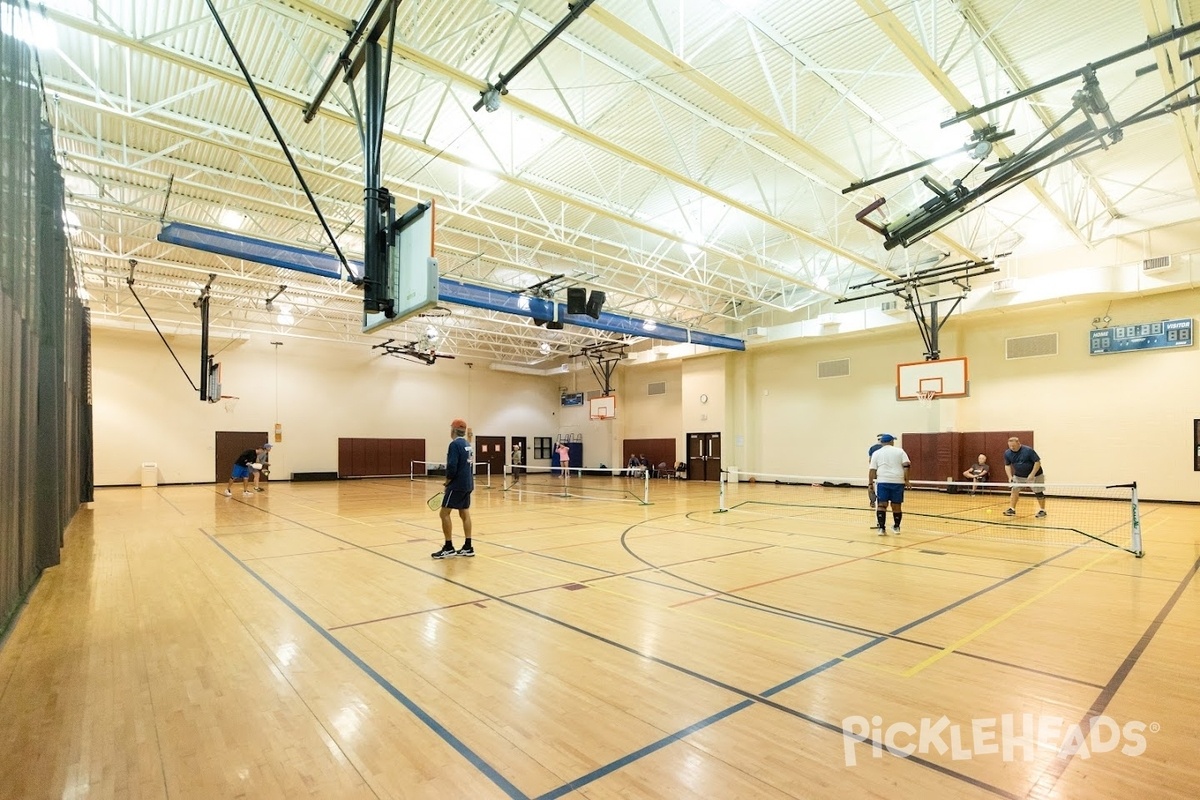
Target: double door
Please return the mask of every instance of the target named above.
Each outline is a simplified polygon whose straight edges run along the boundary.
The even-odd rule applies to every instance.
[[[688,433],[687,438],[687,463],[688,469],[687,476],[688,480],[719,481],[722,466],[721,459],[721,433]]]

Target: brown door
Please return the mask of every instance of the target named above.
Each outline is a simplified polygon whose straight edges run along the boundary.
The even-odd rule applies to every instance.
[[[508,459],[506,449],[506,438],[502,436],[484,436],[476,435],[473,442],[476,467],[476,483],[487,485],[488,477],[488,470],[482,466],[486,463],[490,468],[491,478],[496,481],[502,481],[504,467]]]
[[[233,465],[238,456],[246,450],[256,448],[269,441],[267,432],[225,431],[218,431],[215,435],[215,483],[227,482],[231,476]],[[265,475],[262,480],[268,479]]]
[[[720,433],[688,433],[687,438],[687,448],[688,480],[716,481],[720,480],[721,464],[721,442]]]

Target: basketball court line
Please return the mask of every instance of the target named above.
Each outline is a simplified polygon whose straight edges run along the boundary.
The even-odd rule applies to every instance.
[[[726,690],[752,701],[765,705],[843,736],[849,735],[840,725],[822,720],[770,699],[767,692],[756,694],[657,656],[648,655],[634,648],[535,609],[526,607],[500,596],[493,595],[461,582],[442,576],[446,582],[473,591],[497,602],[633,655]],[[963,774],[914,754],[904,759],[1012,800],[1019,800],[1018,796],[973,777]],[[1010,576],[898,629],[903,630],[933,618],[969,600],[1001,586],[1018,576]],[[559,797],[563,792],[575,789],[610,772],[606,767],[602,767],[539,797]],[[820,673],[837,664],[850,660],[850,656],[832,660],[768,691],[774,693]],[[688,727],[694,732],[750,705],[744,703],[733,709],[726,709]],[[437,575],[382,553],[376,555],[426,574]],[[888,639],[883,637],[856,648],[852,653],[856,655]],[[628,755],[613,762],[617,767],[624,766],[636,759]],[[883,744],[874,742],[868,738],[862,741],[874,748],[882,748]],[[636,752],[647,754],[657,749],[643,748]],[[1056,559],[1072,551],[1068,550],[1051,557]],[[670,735],[663,740],[676,741],[677,737]],[[1031,571],[1039,565],[1030,567],[1021,573]]]
[[[291,552],[283,554],[279,554],[259,556],[249,556],[243,557],[243,560],[248,562],[261,561],[299,556],[304,556],[317,555],[329,553],[341,552],[344,548],[331,548],[324,550],[297,552]],[[225,534],[226,536],[239,535],[246,535],[244,534]]]
[[[892,640],[928,649],[939,649],[939,645],[913,638],[901,636],[892,636],[886,633],[800,612],[792,611],[745,599],[724,597],[716,600],[746,609],[782,616],[786,618],[805,621],[824,627],[869,638],[884,636]],[[956,650],[956,655],[1038,675],[1057,680],[1086,686],[1098,689],[1103,688],[1100,684],[1081,679],[1002,660],[992,657],[961,650]],[[661,588],[688,593],[700,594],[682,587],[656,582],[644,577],[632,577],[631,579],[652,584]]]
[[[340,630],[393,620],[466,606],[479,603],[478,598],[431,608],[424,608],[379,618],[347,623],[339,625],[327,626],[326,630],[333,631]]]
[[[949,537],[954,534],[947,535],[928,539],[923,542],[915,542],[883,551],[850,558],[807,570],[773,578],[755,583],[690,599],[671,606],[673,608],[698,602],[718,596],[731,594],[772,584],[784,580],[788,580],[833,568],[869,559],[873,559],[886,553],[902,551],[919,545],[923,545]]]
[[[906,678],[913,676],[952,652],[962,645],[971,641],[1030,605],[1054,591],[1116,553],[1127,551],[1110,550],[1082,567],[1075,568],[1069,573],[1051,586],[1019,603],[1000,615],[945,648],[940,652],[919,663],[903,673]]]
[[[1019,564],[1025,566],[1036,562],[1026,559],[1010,558],[979,553],[956,553],[957,556]],[[812,525],[834,525],[850,527],[850,523],[838,521],[814,521],[803,517],[787,516],[774,516],[759,514],[763,518],[778,520],[796,520]],[[987,523],[965,520],[953,520],[965,526],[969,526],[967,530],[954,532],[949,536],[958,536],[987,528]],[[815,532],[805,532],[803,535],[813,538],[835,541],[847,541],[846,537],[820,534]],[[745,531],[751,523],[735,523],[711,526],[718,528],[733,528]],[[1024,543],[1017,543],[1022,546],[1039,547],[1043,549],[1052,547],[1056,548],[1063,545]],[[996,540],[979,539],[971,541],[987,542]],[[779,531],[767,531],[775,533],[787,533]],[[752,530],[762,530],[757,528],[748,528]],[[695,512],[688,512],[689,516]]]
[[[1114,554],[1110,552],[1102,555],[1083,566],[1074,570],[1047,588],[1027,598],[973,631],[902,673],[906,677],[912,677],[955,651],[961,646],[982,635],[994,627],[1035,602],[1045,597],[1080,575],[1091,570],[1094,566]]]
[[[772,695],[799,683],[808,678],[859,654],[898,635],[923,624],[943,614],[1030,573],[1047,563],[1062,557],[1078,549],[1077,545],[998,581],[961,598],[944,607],[897,628],[844,654],[838,659],[826,663],[806,672],[794,679],[767,690]]]
[[[593,639],[597,641],[765,705],[843,736],[848,734],[840,725],[822,720],[774,701],[770,697],[852,658],[879,644],[889,640],[886,636],[877,638],[763,692],[756,694],[658,657],[642,653],[634,648],[536,610],[481,590],[445,576],[441,576],[390,556],[328,534],[323,534],[361,550],[476,593],[505,605]],[[209,539],[356,665],[458,751],[491,780],[501,780],[500,788],[511,787],[510,797],[525,797],[491,767],[354,653],[302,611],[211,535],[204,533]],[[917,626],[1025,575],[1043,565],[1079,549],[1077,545],[992,584],[892,631],[889,635],[896,635]],[[1020,800],[1014,794],[914,754],[904,760],[968,783],[1002,797]],[[863,742],[877,748],[883,746],[868,739]],[[581,786],[581,777],[570,783],[575,788]],[[543,797],[557,797],[561,794],[547,793]],[[599,769],[590,774],[601,777]],[[628,530],[621,537],[623,545]]]
[[[407,709],[411,713],[490,780],[507,795],[515,800],[524,800],[528,797],[457,737],[339,640],[225,547],[211,534],[204,532],[205,536],[252,577],[359,669]],[[343,757],[349,757],[338,747]]]
[[[736,598],[751,608],[757,608],[761,610],[767,610],[771,613],[781,613],[799,621],[820,625],[849,633],[865,636],[888,636],[879,632],[853,625],[849,623],[844,623],[804,614],[785,609],[781,609],[751,600],[747,600],[742,598]],[[585,583],[608,593],[639,604],[643,602],[638,598],[632,597],[601,587],[595,585],[593,582],[603,580],[608,577],[636,577],[639,573],[649,571],[662,571],[669,568],[680,566],[701,561],[711,560],[714,556],[706,556],[679,562],[674,562],[664,566],[657,566],[647,565],[646,569],[642,570],[634,570],[622,573],[613,573],[611,572],[607,575],[598,576],[590,578],[578,579]],[[548,571],[540,570],[524,565],[516,565],[518,568],[530,570],[554,579],[561,582],[555,586],[539,587],[525,591],[509,594],[502,597],[509,597],[543,591],[554,588],[558,588],[567,583],[574,582],[579,582],[575,579],[568,579],[562,576],[552,573]],[[265,509],[257,509],[265,512],[272,516],[276,516],[292,523],[309,529],[320,534],[351,545],[355,547],[363,547],[363,549],[371,549],[341,539],[327,532],[311,528],[303,523],[293,521],[281,515],[266,511]],[[347,628],[393,618],[389,617],[378,620],[369,620],[358,622],[353,622],[342,625],[329,628],[331,630]],[[596,570],[602,572],[608,572],[588,565],[571,562],[551,556],[544,556],[544,557],[559,561],[583,568]],[[509,545],[498,545],[520,553],[542,557],[542,551],[532,551],[522,550]],[[766,545],[763,547],[757,547],[742,551],[724,554],[720,557],[727,555],[737,555],[749,552],[754,552],[769,547],[775,547],[781,545]],[[713,594],[693,599],[708,599],[712,597],[718,597],[729,594],[713,590],[709,587],[702,587],[709,590]],[[1049,677],[1058,678],[1070,682],[1081,682],[1077,679],[1064,676],[1055,675],[1051,673],[1044,673]],[[748,629],[730,625],[730,626],[744,633],[756,636],[761,636],[758,632]],[[926,647],[937,647],[928,643],[911,640],[910,643]],[[994,662],[1019,669],[1028,669],[1019,665],[1010,665],[1005,662]],[[676,579],[685,581],[694,585],[700,585],[691,580],[672,575]],[[708,618],[697,615],[688,615],[706,621],[712,621]],[[860,560],[863,558],[869,558],[877,561],[876,556],[870,556],[868,557],[859,557],[850,560]],[[663,532],[665,536],[674,533],[679,533],[679,531],[668,530]],[[427,609],[410,613],[426,613],[434,609]],[[643,563],[648,563],[639,556],[634,555],[635,558]],[[971,656],[965,653],[963,657],[986,658],[981,656]],[[897,674],[893,671],[879,669],[889,674]],[[899,637],[888,637],[902,641],[909,641]],[[833,658],[840,658],[839,656],[829,653],[825,653]],[[884,554],[898,551],[896,549],[884,551]],[[259,559],[246,559],[247,561],[252,560],[257,560],[270,557],[259,557]],[[564,545],[564,547],[573,547],[579,545]],[[813,650],[814,653],[821,654],[820,650]],[[695,512],[689,512],[684,516],[688,518],[690,514]],[[380,547],[389,545],[375,545],[371,547]],[[780,640],[786,643],[790,643],[790,640]],[[995,576],[981,576],[980,577],[992,578]],[[643,525],[647,523],[643,522],[635,525]],[[705,533],[705,537],[713,535]],[[331,550],[321,552],[336,552]],[[407,614],[395,616],[409,616]],[[1090,685],[1095,685],[1086,682],[1082,682]],[[831,537],[818,537],[821,538],[833,538]],[[898,566],[910,566],[908,565],[895,565]],[[722,599],[729,601],[727,597]],[[426,573],[435,575],[437,573]],[[770,638],[779,638],[777,637],[767,637]],[[1041,671],[1034,670],[1036,673]],[[845,541],[840,539],[837,541]]]
[[[875,555],[868,554],[865,558],[886,565],[945,572],[956,575],[994,579],[996,575],[924,564],[890,561],[883,557],[906,549],[901,547],[891,547],[891,549]],[[878,546],[878,539],[874,537],[859,539],[815,535],[804,532],[788,532],[761,530],[763,534],[780,535],[791,537],[797,536],[859,545]],[[847,553],[825,550],[814,547],[803,547],[789,542],[769,545],[774,547],[803,552],[839,557],[844,557]],[[739,538],[698,531],[691,530],[678,532],[731,541],[750,541]],[[1006,559],[989,559],[1025,566],[1032,562]],[[974,558],[971,554],[949,552],[945,554],[958,558]],[[935,540],[931,537],[923,540],[914,540],[913,544],[919,545]],[[739,530],[747,530],[742,526],[738,526]]]
[[[1179,582],[1175,591],[1168,599],[1123,661],[1082,718],[1078,726],[1083,740],[1087,740],[1094,720],[1103,714],[1150,643],[1200,569],[1200,557],[1197,557],[1190,569]],[[1070,765],[1074,753],[1065,745],[1034,782],[1029,794],[1033,795],[1035,791],[1041,796],[1050,797],[1057,783]]]
[[[842,542],[847,541],[859,541],[865,544],[869,544],[868,540],[849,540],[844,537],[825,535],[814,532],[788,532],[754,528],[749,528],[750,523],[735,523],[724,525],[713,525],[713,527],[724,528],[732,527],[741,530],[760,530],[767,533],[790,535],[801,535],[810,538]],[[1029,560],[1011,558],[977,552],[952,552],[954,557],[1018,564],[1025,566],[1035,562]],[[917,517],[923,516],[934,519],[944,519],[974,526],[964,531],[957,531],[951,536],[962,536],[977,530],[986,530],[987,523],[924,515],[913,513]],[[971,541],[996,544],[1011,542],[1021,547],[1036,547],[1044,549],[1063,545],[1043,544],[1010,540],[971,539]],[[1129,573],[1106,570],[1096,570],[1097,574],[1102,574],[1158,581],[1168,581],[1171,579],[1154,576],[1133,575]],[[706,515],[716,512],[687,512],[686,517],[702,524],[707,524],[703,516],[697,517],[693,515]],[[758,516],[779,520],[803,520],[803,516],[773,516],[764,514]],[[1143,533],[1170,519],[1160,517],[1153,526],[1142,525]],[[1042,526],[1019,526],[1025,530],[1044,530]],[[1075,569],[1072,567],[1054,564],[1049,566],[1055,569]],[[1142,515],[1142,519],[1155,511],[1160,511],[1160,508],[1154,508]],[[808,548],[798,548],[812,552],[829,552]],[[845,525],[849,523],[835,522],[830,521],[829,525]],[[1083,546],[1098,546],[1092,542],[1082,542]],[[1055,530],[1068,530],[1076,534],[1075,529],[1065,528],[1055,528]],[[822,509],[830,508],[842,511],[841,507],[818,507]],[[1110,546],[1127,553],[1126,549],[1111,545]],[[954,571],[960,574],[978,574],[962,571]],[[912,533],[912,527],[906,529],[906,533]]]

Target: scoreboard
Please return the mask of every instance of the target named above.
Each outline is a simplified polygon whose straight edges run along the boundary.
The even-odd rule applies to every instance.
[[[1194,343],[1192,318],[1187,318],[1113,327],[1090,331],[1090,355],[1096,355],[1130,351],[1185,347],[1190,346]]]

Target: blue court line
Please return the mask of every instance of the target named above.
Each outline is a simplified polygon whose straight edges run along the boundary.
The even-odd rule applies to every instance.
[[[784,682],[763,692],[763,696],[772,696],[834,666],[871,648],[958,607],[980,596],[1000,587],[1074,551],[1084,545],[1077,545],[1063,552],[1030,566],[960,599],[944,607],[897,628],[849,651],[838,658],[832,659],[794,678]]]
[[[790,680],[755,695],[694,671],[653,656],[647,656],[617,642],[612,642],[597,635],[530,609],[522,609],[537,616],[556,623],[706,682],[744,696],[753,703],[763,704],[797,717],[844,736],[846,731],[839,725],[822,720],[771,700],[771,696],[825,671],[877,645],[890,640],[888,636],[879,636]],[[984,594],[1000,587],[1072,552],[1082,545],[1077,545],[1009,576],[892,631],[890,635],[897,635],[932,619]],[[574,790],[682,737],[676,733],[576,779],[540,797],[545,798],[557,797],[566,791]],[[1017,795],[914,754],[904,759],[1011,800],[1016,800]],[[689,734],[702,729],[748,706],[743,702],[694,724],[685,730]],[[870,742],[872,747],[882,747],[877,743]]]
[[[762,612],[785,618],[867,638],[883,636],[895,641],[938,650],[943,648],[918,639],[895,635],[889,635],[873,630],[799,612],[791,611],[739,598],[713,597],[714,601],[753,611]],[[1103,688],[1100,684],[1069,676],[1055,673],[997,659],[963,650],[955,650],[954,655],[1043,676],[1057,680],[1099,689]],[[646,583],[661,588],[698,596],[702,595],[700,591],[690,590],[638,576],[631,576],[630,580]],[[899,562],[881,562],[902,566]]]
[[[1137,662],[1200,569],[1200,558],[1197,558],[1187,573],[1115,672],[1079,723],[1079,729],[1084,740],[1088,739],[1094,719],[1103,714]],[[1064,747],[1056,754],[1056,758],[1034,782],[1029,794],[1050,797],[1057,783],[1070,765],[1074,752]]]
[[[356,654],[236,556],[211,534],[201,530],[213,543],[257,581],[380,686],[511,798],[515,800],[527,800],[527,796],[423,709],[414,702]]]
[[[553,800],[578,789],[633,762],[653,753],[722,719],[755,704],[753,700],[745,700],[740,703],[718,712],[690,726],[663,738],[546,793],[539,796],[536,800]]]
[[[804,720],[843,736],[848,735],[841,726],[809,715],[770,699],[765,693],[757,695],[656,656],[650,656],[621,643],[498,596],[491,595],[457,581],[441,576],[444,581],[475,592],[483,596],[636,656],[661,665],[743,697],[750,702],[768,706],[784,713]],[[338,648],[398,699],[422,718],[428,718],[425,714],[347,648],[325,631],[303,612],[218,542],[210,534],[205,533],[235,561]],[[993,589],[1001,586],[1073,551],[1082,545],[1077,546],[1030,566],[996,583],[897,629],[894,633],[902,632],[931,619]],[[1018,796],[970,776],[964,775],[914,754],[904,759],[1010,800],[1021,800]],[[317,529],[311,528],[323,535],[427,575],[435,575],[398,559]],[[487,770],[492,770],[482,760],[447,731],[442,737],[450,742],[474,764],[483,764]],[[842,661],[844,657],[831,660],[786,684],[792,685],[826,670]],[[624,766],[657,749],[653,744],[612,763]],[[715,723],[723,711],[706,720],[695,723],[686,730],[694,732]],[[881,637],[876,641],[869,642],[849,652],[847,656],[855,655],[888,639]],[[551,792],[560,792],[564,787],[579,788],[586,776],[581,776]],[[612,771],[602,767],[589,774],[593,780]],[[663,745],[678,740],[678,734],[671,734],[664,738]],[[882,745],[866,738],[863,743],[882,750]],[[739,703],[727,710],[725,716],[734,712],[743,704]],[[629,552],[625,539],[629,529],[622,536],[622,545]],[[444,731],[438,723],[429,718],[433,725]],[[631,555],[643,563],[647,562],[629,551]],[[698,585],[686,579],[673,576],[681,580]],[[510,797],[527,797],[518,793]],[[774,690],[781,691],[785,686],[781,685]],[[272,516],[283,516],[263,511]],[[653,569],[663,569],[647,564]],[[309,526],[299,523],[303,528]],[[497,774],[500,781],[505,780]]]

